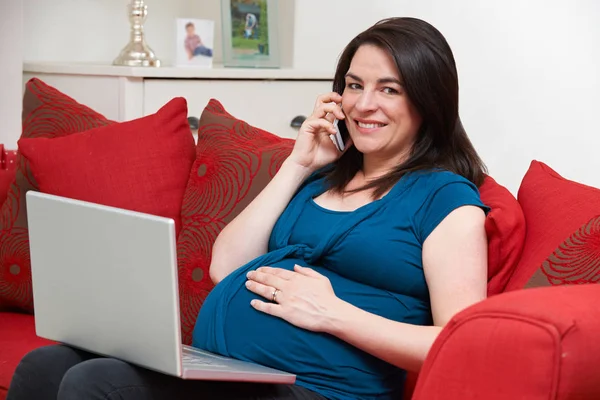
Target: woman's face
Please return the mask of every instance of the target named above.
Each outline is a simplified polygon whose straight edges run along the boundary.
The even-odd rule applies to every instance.
[[[342,107],[346,117],[346,125],[356,148],[366,156],[370,155],[380,158],[394,160],[399,163],[408,153],[413,144],[422,121],[421,117],[414,107],[404,91],[401,78],[392,57],[378,47],[371,45],[362,45],[355,53],[345,79],[345,87],[342,97]]]

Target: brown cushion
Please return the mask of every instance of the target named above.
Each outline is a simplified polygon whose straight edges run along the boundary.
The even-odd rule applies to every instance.
[[[38,190],[38,185],[32,174],[27,161],[21,155],[17,155],[17,169],[14,183],[10,187],[6,200],[0,209],[0,308],[14,308],[28,312],[33,312],[30,262],[25,195],[28,190]],[[100,114],[83,105],[52,87],[37,79],[33,79],[27,82],[24,94],[22,120],[23,129],[21,138],[52,138],[64,136],[113,123]]]
[[[254,127],[230,115],[220,103],[213,98],[205,108],[200,119],[195,161],[192,168],[182,206],[182,226],[177,245],[183,342],[190,345],[193,330],[199,310],[205,298],[213,287],[209,274],[212,246],[219,232],[243,210],[269,182],[291,151],[294,141],[290,139],[284,139],[263,130]]]

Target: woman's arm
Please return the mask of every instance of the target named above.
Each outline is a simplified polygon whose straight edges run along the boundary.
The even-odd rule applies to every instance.
[[[302,182],[313,172],[339,158],[341,154],[328,136],[337,132],[331,122],[334,118],[343,119],[344,115],[337,105],[341,100],[340,94],[333,92],[318,96],[312,115],[304,121],[291,153],[273,179],[251,203],[232,221],[219,234],[213,246],[210,270],[210,276],[215,285],[236,269],[266,252],[270,235],[275,223]]]
[[[367,312],[345,303],[346,307],[344,316],[338,318],[332,322],[332,327],[328,329],[329,333],[366,352],[389,363],[410,371],[419,371],[433,343],[443,328],[439,326],[421,326],[397,322]]]
[[[483,210],[473,206],[463,206],[451,212],[428,236],[423,245],[423,264],[430,294],[434,326],[419,326],[393,321],[362,310],[336,297],[328,278],[309,268],[296,266],[295,272],[276,268],[263,267],[249,273],[247,287],[254,292],[273,302],[253,300],[251,305],[261,311],[284,319],[295,325],[309,330],[329,333],[362,350],[403,369],[418,371],[442,328],[457,312],[486,298],[487,284],[487,241],[484,227],[485,217]],[[273,288],[278,289],[273,300]]]
[[[310,174],[310,170],[291,161],[286,160],[278,172],[270,182],[252,202],[232,221],[224,228],[218,236],[213,246],[210,270],[210,276],[215,284],[219,282],[234,270],[266,252],[269,238],[274,225],[293,195],[300,185]]]
[[[423,264],[431,301],[434,326],[419,326],[396,322],[366,312],[347,303],[343,303],[332,317],[325,331],[377,357],[407,370],[418,371],[442,328],[455,314],[473,304],[485,299],[487,294],[487,241],[484,227],[485,217],[484,213],[480,208],[472,206],[464,206],[453,211],[437,226],[425,241],[423,247]]]

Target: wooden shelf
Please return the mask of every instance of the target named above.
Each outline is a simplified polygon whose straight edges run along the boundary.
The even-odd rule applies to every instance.
[[[89,63],[38,62],[23,62],[23,69],[24,73],[37,73],[94,76],[113,76],[139,78],[184,79],[232,79],[255,80],[318,80],[329,81],[333,80],[333,72],[313,71],[304,71],[288,68],[273,69],[269,68],[228,68],[216,65],[212,68],[184,67],[165,66],[160,68],[150,67],[128,67]]]

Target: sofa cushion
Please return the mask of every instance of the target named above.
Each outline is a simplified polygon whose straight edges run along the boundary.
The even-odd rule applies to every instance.
[[[3,204],[7,198],[10,187],[15,181],[16,171],[12,170],[0,169],[0,204]]]
[[[542,162],[533,161],[523,180],[518,193],[518,200],[522,207],[527,223],[527,230],[524,248],[519,264],[508,285],[507,290],[553,285],[598,283],[600,279],[600,190],[571,180],[566,179]]]
[[[187,121],[187,105],[185,99],[177,98],[172,100],[154,114],[131,121],[94,129],[75,135],[52,139],[42,138],[19,140],[19,150],[28,162],[41,192],[155,215],[173,219],[178,230],[180,226],[181,204],[190,169],[195,157],[193,137]]]
[[[15,180],[16,170],[16,164],[14,159],[16,156],[16,151],[7,151],[2,143],[0,145],[0,206],[4,203],[6,199],[8,194],[8,190]]]
[[[600,292],[594,284],[577,286],[544,287],[501,294],[478,303],[458,313],[444,328],[434,343],[424,363],[413,400],[500,400],[511,399],[544,400],[600,399],[600,386],[598,378],[598,366],[600,362],[600,342],[597,335],[600,330]]]
[[[284,139],[253,126],[229,114],[217,100],[212,99],[205,108],[200,119],[195,161],[191,170],[184,197],[182,209],[182,228],[177,244],[183,343],[190,344],[192,333],[199,310],[205,298],[213,286],[209,274],[212,246],[219,232],[244,209],[269,182],[291,151],[294,141],[290,139]]]
[[[503,292],[519,261],[524,244],[526,228],[524,214],[516,198],[503,186],[499,184],[491,177],[487,176],[484,182],[479,189],[482,202],[491,208],[486,218],[485,227],[488,240],[488,296],[494,295]]]
[[[4,145],[0,143],[0,170],[7,170],[16,171],[16,164],[17,150],[10,150],[6,149]]]
[[[22,357],[30,351],[41,346],[52,344],[53,342],[38,337],[35,333],[34,316],[20,313],[0,312],[0,399],[4,399],[15,369]]]
[[[15,179],[10,186],[7,197],[0,210],[0,309],[11,307],[29,312],[33,312],[33,300],[32,296],[25,193],[29,190],[38,190],[38,185],[25,159],[17,153]],[[103,116],[37,79],[32,79],[26,83],[23,101],[22,124],[22,138],[52,138],[64,136],[113,123]],[[7,162],[13,162],[11,157]]]

